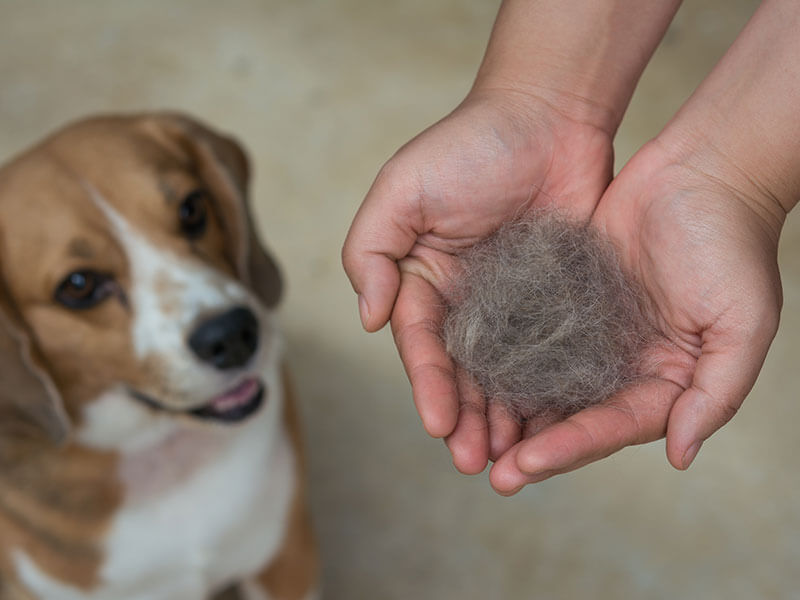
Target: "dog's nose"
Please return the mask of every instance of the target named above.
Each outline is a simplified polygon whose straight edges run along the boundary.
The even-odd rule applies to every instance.
[[[193,331],[188,340],[188,344],[194,353],[203,361],[211,364],[219,369],[227,369],[243,366],[254,354],[258,345],[258,322],[252,311],[244,307],[237,307],[207,320],[202,323]]]

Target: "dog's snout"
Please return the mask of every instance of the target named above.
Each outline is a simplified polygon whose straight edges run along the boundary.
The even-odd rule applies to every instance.
[[[214,366],[219,369],[226,369],[240,367],[246,364],[256,351],[258,344],[258,338],[259,330],[258,321],[252,311],[244,307],[237,307],[203,322],[193,331],[188,340],[188,344],[192,350],[201,360]]]

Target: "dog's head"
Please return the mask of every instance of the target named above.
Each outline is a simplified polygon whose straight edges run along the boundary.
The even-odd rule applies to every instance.
[[[241,421],[257,409],[265,393],[259,374],[275,349],[271,311],[281,295],[278,271],[257,240],[245,203],[249,164],[239,145],[186,117],[173,114],[151,114],[131,117],[105,117],[86,120],[67,127],[0,169],[0,428],[47,432],[54,440],[65,440],[72,424],[86,419],[92,404],[110,394],[131,404],[130,410],[221,422]]]

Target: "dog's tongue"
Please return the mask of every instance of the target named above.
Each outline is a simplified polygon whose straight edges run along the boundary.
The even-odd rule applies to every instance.
[[[247,379],[236,387],[213,399],[210,404],[213,409],[219,413],[223,413],[248,403],[259,390],[259,382],[255,379]]]

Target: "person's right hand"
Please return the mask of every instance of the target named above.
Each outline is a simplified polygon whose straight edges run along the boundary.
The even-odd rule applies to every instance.
[[[498,412],[484,410],[476,399],[479,395],[458,374],[441,341],[440,328],[448,280],[456,273],[455,253],[489,235],[506,221],[514,219],[535,206],[552,206],[579,220],[588,220],[612,176],[612,133],[559,111],[560,103],[550,94],[543,97],[505,89],[473,91],[455,111],[401,148],[382,168],[355,218],[343,249],[343,264],[358,297],[362,322],[367,331],[379,330],[390,318],[395,340],[413,389],[414,400],[426,430],[434,437],[446,437],[456,467],[464,473],[476,473],[522,438],[521,427]],[[587,113],[596,108],[586,99]],[[564,105],[575,106],[576,98],[572,97]]]

